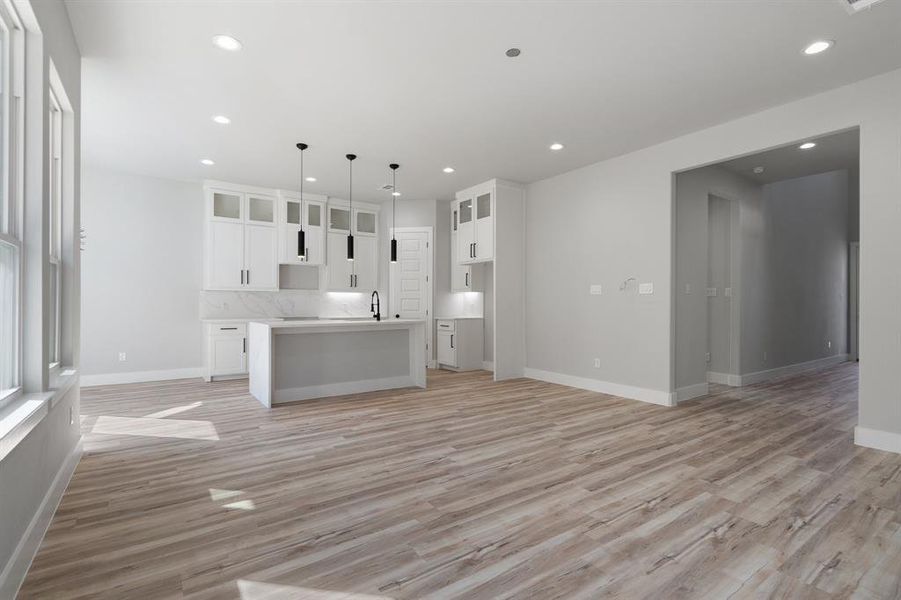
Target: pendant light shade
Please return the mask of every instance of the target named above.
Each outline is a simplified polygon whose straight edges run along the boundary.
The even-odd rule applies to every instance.
[[[302,260],[306,260],[305,232],[303,228],[304,215],[303,206],[303,195],[304,173],[303,157],[304,150],[308,148],[308,145],[304,143],[297,143],[296,146],[300,151],[301,156],[300,163],[300,201],[299,222],[300,228],[297,237],[297,257]]]
[[[354,154],[347,154],[346,157],[349,162],[349,229],[347,239],[347,261],[354,261],[354,242],[352,233],[353,229],[352,189],[352,161],[358,157]]]
[[[399,167],[397,163],[393,163],[388,166],[392,171],[392,237],[390,245],[390,263],[397,263],[397,241],[395,237],[396,223],[396,199],[397,195],[396,180],[396,171]]]

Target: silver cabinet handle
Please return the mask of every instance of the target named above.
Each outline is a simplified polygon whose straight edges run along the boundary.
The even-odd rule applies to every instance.
[[[450,348],[453,349],[454,349],[454,334],[451,334],[450,337]]]
[[[473,257],[476,258],[477,258],[477,242],[473,243]]]
[[[469,288],[469,272],[466,272],[465,275],[465,287]]]

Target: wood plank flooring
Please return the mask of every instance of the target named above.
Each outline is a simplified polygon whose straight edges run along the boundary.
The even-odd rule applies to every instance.
[[[206,383],[190,381],[85,388],[82,405],[86,450],[19,596],[24,599],[81,598],[302,599],[501,598],[901,598],[901,456],[853,446],[852,430],[856,422],[857,364],[847,363],[828,370],[742,389],[718,388],[709,396],[670,409],[531,380],[493,383],[488,373],[429,372],[429,389],[397,390],[295,404],[266,411],[246,393],[246,381]]]

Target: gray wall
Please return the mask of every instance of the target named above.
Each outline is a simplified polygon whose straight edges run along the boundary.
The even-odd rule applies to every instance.
[[[202,366],[202,328],[199,319],[198,296],[202,281],[203,196],[200,184],[174,181],[85,167],[83,177],[82,221],[87,233],[86,249],[83,253],[82,320],[83,325],[82,372],[87,375],[190,368]],[[118,361],[118,352],[126,352],[127,362]]]
[[[526,303],[527,363],[530,368],[620,383],[666,394],[676,389],[673,303],[673,174],[812,137],[859,126],[861,138],[860,236],[864,243],[861,250],[860,331],[860,426],[901,435],[901,414],[897,398],[897,365],[901,363],[901,310],[901,281],[897,276],[897,265],[901,263],[901,246],[895,242],[901,223],[897,202],[901,181],[901,111],[901,69],[759,112],[650,147],[530,184],[527,193]],[[616,286],[630,275],[655,284],[655,294],[646,296],[619,293]],[[606,290],[603,296],[589,296],[588,284],[601,282]],[[602,358],[602,369],[591,369],[593,355]]]
[[[676,286],[674,299],[675,321],[675,349],[676,388],[706,383],[708,370],[728,374],[738,374],[740,333],[742,255],[740,230],[746,207],[760,204],[761,187],[721,167],[712,166],[680,173],[676,176],[674,208],[675,230],[674,269]],[[729,270],[732,279],[733,297],[727,300],[721,294],[712,300],[705,297],[708,279],[709,199],[711,195],[727,200],[732,206],[730,212],[730,257]],[[708,347],[708,304],[720,307],[717,331],[728,330],[732,332],[730,349],[711,352],[713,364],[708,366],[705,355]]]
[[[764,249],[765,262],[760,272],[742,275],[746,290],[756,288],[766,290],[766,294],[743,298],[743,324],[742,373],[750,373],[847,353],[848,265],[848,171],[836,171],[763,185],[763,212],[765,225],[762,236],[744,244],[759,243]]]
[[[79,413],[79,392],[76,385],[51,406],[48,413],[0,463],[0,573],[4,572],[32,520],[40,518],[39,510],[56,477],[62,473],[68,458],[73,456],[80,438],[78,419],[70,420],[69,415]],[[42,0],[31,7],[42,35],[28,34],[26,75],[27,111],[39,105],[38,118],[28,117],[26,125],[26,219],[47,222],[47,192],[40,164],[49,161],[49,150],[46,146],[46,94],[48,58],[53,61],[75,114],[75,190],[74,205],[77,211],[79,201],[78,178],[80,159],[81,58],[62,0]],[[46,348],[40,349],[44,339],[42,323],[47,324],[49,312],[48,294],[43,301],[33,302],[29,295],[33,290],[42,295],[41,277],[35,277],[32,263],[26,262],[25,280],[36,285],[25,289],[27,307],[25,359],[26,363],[25,392],[41,392],[44,385],[33,385],[46,377]],[[75,258],[66,265],[68,282],[64,288],[64,309],[68,343],[77,344],[80,327],[77,311],[79,268],[76,249]],[[46,239],[40,235],[25,240],[26,254],[30,253],[35,243],[46,249]],[[71,229],[63,240],[73,244],[77,223],[70,215],[64,220]],[[20,582],[0,578],[0,596],[4,596]],[[77,363],[79,357],[71,348],[64,348],[63,358]],[[47,523],[34,520],[37,534],[42,532]],[[19,575],[26,565],[19,562],[13,575]],[[23,3],[16,8],[27,12],[29,6]],[[19,555],[19,560],[30,560],[31,556]],[[28,373],[44,371],[43,377]]]

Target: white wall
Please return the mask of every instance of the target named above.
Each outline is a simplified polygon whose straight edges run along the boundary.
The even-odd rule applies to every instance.
[[[673,173],[764,150],[810,137],[860,126],[861,136],[861,333],[860,426],[901,435],[901,403],[898,399],[897,365],[901,363],[901,311],[901,280],[895,275],[901,260],[901,247],[895,242],[901,223],[896,199],[901,182],[901,69],[777,107],[535,183],[528,187],[527,228],[527,366],[600,381],[614,381],[645,390],[670,393],[675,387],[673,296]],[[620,282],[631,275],[655,284],[655,293],[646,297],[616,291]],[[604,284],[603,296],[588,296],[589,283]],[[591,358],[601,357],[602,369],[591,369]]]
[[[201,334],[198,297],[202,282],[203,196],[200,184],[118,173],[95,168],[85,168],[83,172],[82,221],[88,236],[83,254],[82,317],[82,373],[88,375],[193,368],[202,366]],[[126,352],[126,362],[118,360],[118,352]]]

